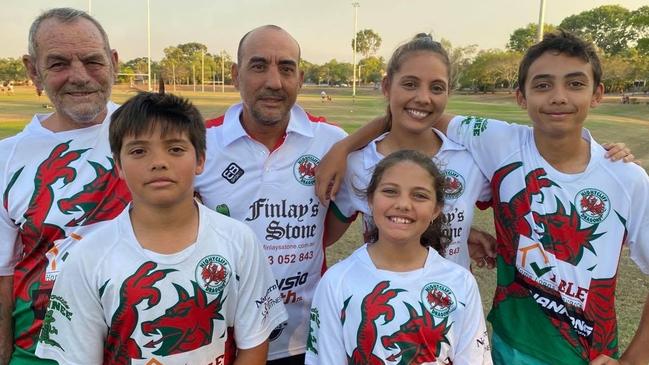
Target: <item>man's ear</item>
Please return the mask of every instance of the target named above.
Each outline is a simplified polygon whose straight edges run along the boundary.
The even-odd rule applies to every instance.
[[[43,90],[41,78],[37,68],[36,60],[35,60],[29,55],[23,55],[22,60],[23,64],[25,67],[27,74],[34,84],[39,92]]]
[[[523,93],[520,88],[517,88],[516,91],[516,99],[519,106],[523,109],[527,109],[527,104],[526,99]]]
[[[591,100],[590,107],[592,108],[596,107],[600,104],[603,97],[604,91],[604,87],[603,83],[600,83],[595,89],[593,96]]]
[[[119,72],[119,59],[117,51],[114,49],[113,48],[110,52],[110,60],[112,64],[114,73],[114,76],[116,79]]]
[[[304,81],[304,72],[303,70],[299,70],[299,87],[300,89],[303,85]]]
[[[231,72],[232,80],[233,84],[238,91],[239,88],[238,69],[238,65],[235,63],[233,63],[231,67]]]

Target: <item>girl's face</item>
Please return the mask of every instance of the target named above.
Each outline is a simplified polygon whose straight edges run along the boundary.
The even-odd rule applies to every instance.
[[[420,244],[420,237],[425,232],[429,225],[440,213],[434,189],[434,180],[427,171],[415,163],[408,161],[404,161],[396,164],[384,171],[383,175],[377,185],[376,189],[369,198],[369,203],[379,234],[378,242],[386,242],[402,244]]]
[[[417,132],[429,130],[441,115],[445,109],[448,99],[448,69],[439,54],[429,51],[416,51],[406,55],[399,69],[393,76],[391,81],[386,78],[383,81],[383,93],[388,99],[393,121],[392,128],[403,128],[410,131]]]

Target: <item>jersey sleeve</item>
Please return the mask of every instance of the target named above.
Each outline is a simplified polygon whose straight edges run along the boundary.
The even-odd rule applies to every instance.
[[[490,179],[502,160],[519,150],[529,134],[529,127],[515,124],[511,124],[497,120],[475,117],[468,117],[456,116],[451,121],[447,130],[447,137],[453,141],[466,147],[473,157],[476,163],[484,175]]]
[[[0,241],[0,276],[8,276],[13,274],[15,265],[17,262],[22,251],[22,247],[18,239],[18,228],[10,217],[8,210],[9,203],[7,200],[9,196],[9,191],[13,184],[7,168],[8,160],[10,157],[9,147],[10,141],[5,140],[0,147]]]
[[[340,299],[338,297],[336,288],[331,276],[326,273],[317,286],[312,303],[310,319],[310,326],[307,344],[306,359],[305,364],[310,365],[347,364],[347,356],[343,338],[343,328],[342,324],[344,320],[341,308],[338,304]]]
[[[363,198],[358,195],[358,191],[364,189],[364,186],[355,186],[354,183],[355,177],[359,168],[362,168],[362,150],[353,152],[348,158],[347,163],[347,168],[346,172],[335,199],[332,203],[332,207],[337,218],[344,222],[352,222],[356,217],[359,210],[359,200]]]
[[[641,171],[642,176],[636,184],[632,193],[633,201],[642,203],[635,204],[628,226],[628,236],[627,241],[630,251],[630,257],[643,272],[649,275],[649,228],[649,208],[647,202],[649,202],[649,178],[646,172]]]
[[[238,265],[238,274],[240,278],[234,327],[237,347],[241,349],[247,349],[255,347],[267,340],[273,329],[288,319],[275,279],[258,242],[253,232],[246,226],[242,224],[242,228],[245,232],[241,244],[242,249]]]
[[[43,323],[36,351],[37,356],[58,361],[60,364],[99,365],[103,363],[103,350],[108,328],[100,300],[100,290],[93,278],[93,265],[86,262],[86,258],[81,249],[71,252],[60,272],[54,285],[47,311]]]
[[[459,330],[459,339],[453,360],[453,365],[491,365],[492,362],[488,334],[486,327],[480,296],[476,281],[472,276],[468,276],[467,284],[467,296],[465,313],[463,315]]]

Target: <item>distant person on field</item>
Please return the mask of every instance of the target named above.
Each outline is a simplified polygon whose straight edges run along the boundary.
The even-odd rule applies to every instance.
[[[142,93],[129,100],[112,114],[109,138],[118,173],[128,186],[133,198],[132,203],[115,219],[78,241],[70,252],[54,286],[36,354],[66,364],[125,364],[129,363],[200,364],[216,363],[242,365],[265,364],[268,348],[268,338],[272,330],[287,318],[275,280],[254,234],[246,225],[208,209],[194,200],[193,178],[203,172],[205,157],[205,127],[201,113],[187,100],[170,94]]]
[[[327,93],[323,90],[323,92],[322,90],[320,94],[321,96],[321,100],[323,104],[327,99]]]

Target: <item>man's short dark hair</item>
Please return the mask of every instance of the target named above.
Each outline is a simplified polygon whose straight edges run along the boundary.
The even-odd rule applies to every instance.
[[[542,41],[530,47],[524,56],[519,66],[518,79],[518,87],[522,94],[525,95],[525,83],[527,79],[529,69],[533,62],[547,52],[554,52],[572,57],[577,57],[590,64],[592,68],[594,78],[593,93],[601,82],[602,74],[601,63],[593,44],[582,39],[574,34],[564,30],[559,30],[545,34]]]
[[[142,92],[130,99],[114,112],[111,117],[111,123],[109,129],[109,139],[111,151],[115,159],[120,162],[119,157],[124,138],[128,136],[138,136],[148,134],[156,125],[160,126],[162,135],[170,133],[187,133],[189,139],[195,149],[197,158],[204,158],[206,149],[206,130],[203,117],[197,108],[187,99],[171,94]]]

